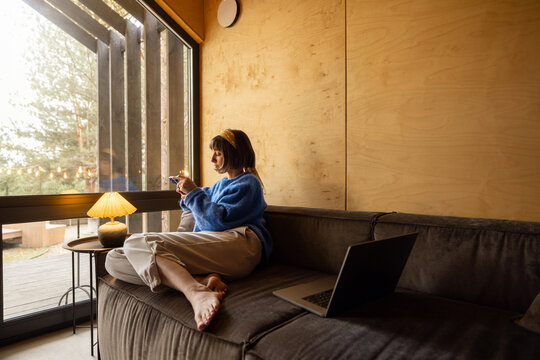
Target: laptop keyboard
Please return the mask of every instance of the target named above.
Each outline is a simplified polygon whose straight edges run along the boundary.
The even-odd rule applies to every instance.
[[[318,293],[302,298],[302,299],[319,306],[325,308],[327,307],[331,297],[333,290],[334,289],[331,289]]]

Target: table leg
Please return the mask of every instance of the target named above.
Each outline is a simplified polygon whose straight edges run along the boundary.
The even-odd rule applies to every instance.
[[[73,330],[73,334],[76,334],[76,326],[75,307],[75,269],[74,271],[75,265],[75,254],[76,253],[72,252],[72,310]],[[66,295],[66,303],[67,301],[67,293]]]
[[[93,351],[94,346],[93,333],[94,318],[93,297],[93,270],[92,257],[92,253],[89,254],[90,260],[89,258],[90,268],[90,314],[91,320],[90,324],[91,330],[91,356],[94,356],[94,349]]]
[[[96,275],[96,317],[98,317],[99,311],[98,313],[98,309],[99,303],[98,305],[99,297],[99,285],[97,277],[97,263],[95,263]],[[100,354],[99,341],[99,332],[98,330],[96,334],[96,338],[97,352],[98,360],[101,360]],[[94,253],[94,262],[97,262],[96,253]],[[99,325],[99,321],[97,325],[98,327]]]
[[[77,253],[77,287],[80,287],[80,253]]]

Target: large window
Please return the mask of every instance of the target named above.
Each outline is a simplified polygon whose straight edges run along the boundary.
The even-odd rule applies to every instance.
[[[2,5],[0,27],[7,40],[4,44],[0,77],[2,115],[0,133],[0,194],[5,196],[116,191],[133,191],[170,189],[166,175],[190,168],[191,99],[190,92],[190,48],[133,0],[96,2],[79,0],[15,0]],[[134,14],[128,12],[118,4],[131,8]]]
[[[140,210],[126,219],[129,232],[154,231],[169,231],[178,225],[177,197],[167,177],[186,169],[198,180],[198,110],[198,46],[153,1],[117,0],[16,0],[3,2],[0,8],[0,30],[4,36],[0,77],[0,214],[2,260],[1,265],[1,327],[22,322],[36,311],[59,310],[66,305],[66,296],[60,302],[51,300],[63,294],[48,294],[46,289],[57,289],[62,276],[46,276],[61,271],[71,277],[71,261],[61,243],[83,236],[95,234],[100,221],[85,218],[85,213],[102,191],[120,191]],[[22,282],[22,276],[29,280],[27,273],[34,273],[39,280]],[[14,326],[15,334],[25,328]],[[77,300],[84,300],[84,294],[78,294]],[[34,241],[38,232],[42,240]],[[28,303],[16,304],[26,298]],[[6,338],[3,331],[0,343]]]

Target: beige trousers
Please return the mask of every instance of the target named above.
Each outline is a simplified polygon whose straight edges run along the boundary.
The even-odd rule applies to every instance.
[[[183,266],[193,275],[202,275],[212,273],[218,273],[228,280],[245,277],[260,263],[262,247],[256,234],[246,226],[242,226],[221,232],[204,231],[200,232],[174,232],[134,234],[124,242],[124,247],[111,250],[107,256],[105,266],[109,274],[121,280],[138,285],[148,285],[152,291],[158,291],[162,289],[161,282],[155,259],[156,255],[169,259]]]

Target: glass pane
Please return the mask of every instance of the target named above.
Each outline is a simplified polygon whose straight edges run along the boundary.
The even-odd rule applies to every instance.
[[[96,10],[95,2],[87,2],[89,8],[74,0],[76,11],[87,14],[96,21],[91,27],[70,12],[64,2],[54,2],[58,8],[43,2],[29,2],[33,7],[22,1],[9,1],[0,8],[0,30],[5,36],[3,51],[10,56],[0,56],[0,110],[3,115],[0,120],[0,196],[120,191],[169,190],[168,176],[190,167],[191,129],[191,102],[189,65],[191,50],[171,32],[157,25],[157,20],[146,12],[148,28],[113,1],[105,0],[105,4],[115,11],[117,15],[106,15]],[[66,27],[58,17],[73,24]],[[46,15],[52,12],[58,14],[54,19]]]
[[[97,236],[97,230],[100,223],[99,219],[90,218],[56,221],[44,221],[28,223],[2,225],[3,247],[4,295],[4,319],[6,320],[38,311],[45,310],[72,303],[72,255],[70,251],[63,248],[61,244],[80,238]],[[79,255],[75,254],[75,269],[76,301],[89,300],[89,254],[82,253]],[[149,214],[161,217],[163,231],[176,231],[180,218],[180,210],[139,214],[145,219]],[[95,290],[95,277],[93,282]],[[143,231],[147,231],[145,225]]]
[[[141,10],[138,19],[112,0],[102,0],[114,12],[102,11],[97,1],[22,1],[7,1],[0,8],[0,30],[4,34],[3,53],[0,64],[0,196],[86,193],[112,191],[173,190],[168,178],[182,170],[192,171],[192,117],[191,68],[192,50],[149,13]],[[62,242],[95,235],[101,220],[87,218],[2,225],[3,247],[3,271],[4,319],[9,319],[71,303],[71,252],[62,248]],[[131,215],[117,220],[126,221],[129,232],[176,230],[180,217],[180,210]],[[88,299],[89,269],[89,255],[81,253],[75,265],[81,271],[77,278],[76,301]]]
[[[0,159],[0,192],[4,195],[24,195],[60,193],[65,191],[74,192],[93,192],[95,188],[96,167],[95,156],[97,139],[96,132],[97,99],[96,94],[96,59],[93,53],[45,18],[21,1],[12,1],[2,5],[0,24],[2,31],[6,31],[6,52],[12,56],[1,56],[2,70],[0,82],[3,86],[0,101],[2,116]]]
[[[63,305],[72,303],[72,294],[69,290],[72,286],[72,256],[71,252],[62,248],[62,243],[82,237],[96,236],[99,223],[98,219],[71,219],[73,220],[49,221],[3,225],[2,230],[3,246],[4,316],[5,320],[39,311],[53,308]],[[81,270],[75,273],[76,287],[76,301],[89,300],[89,254],[80,254],[80,256],[75,255],[75,267]]]

